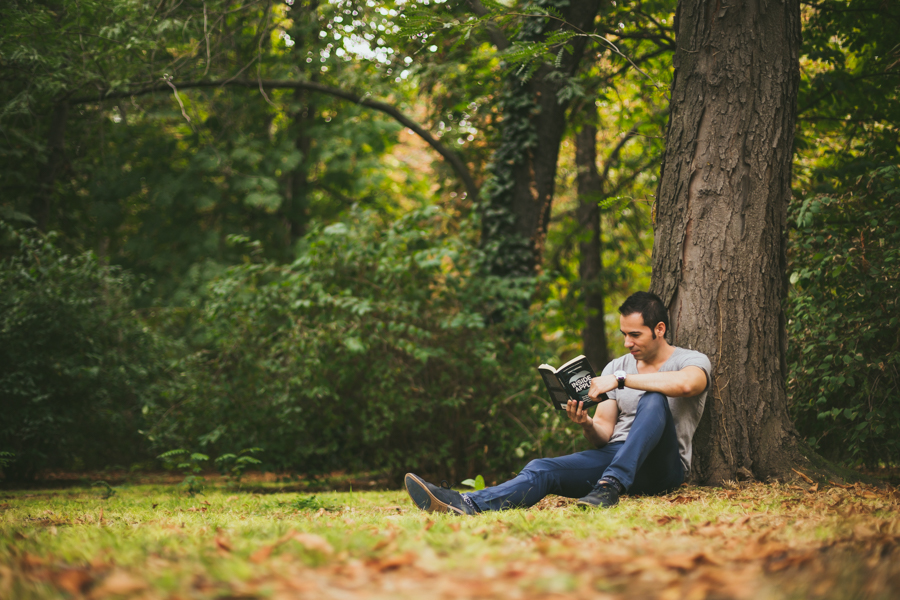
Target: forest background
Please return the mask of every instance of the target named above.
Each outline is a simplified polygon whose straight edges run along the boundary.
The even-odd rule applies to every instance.
[[[377,472],[392,480],[409,469],[454,479],[508,474],[531,458],[578,450],[584,441],[548,404],[533,367],[585,353],[599,366],[619,351],[617,306],[629,293],[649,287],[656,187],[665,144],[675,37],[675,1],[604,2],[583,28],[559,17],[571,2],[361,2],[13,0],[0,9],[0,454],[6,478],[30,478],[48,469],[153,468],[157,454],[177,448],[216,458],[253,448],[264,469],[314,475],[340,470]],[[886,0],[801,2],[803,38],[788,236],[787,365],[790,407],[799,434],[817,453],[850,466],[892,466],[900,459],[900,331],[897,293],[900,222],[898,9]],[[534,182],[547,188],[553,201],[534,249],[519,247],[504,234],[510,221],[493,200],[518,183],[505,168],[525,148],[545,148],[536,124],[553,111],[561,143]]]

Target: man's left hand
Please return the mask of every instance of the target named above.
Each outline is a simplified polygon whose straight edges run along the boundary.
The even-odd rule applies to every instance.
[[[592,399],[597,400],[601,395],[618,387],[618,381],[615,376],[610,374],[592,378],[588,396]]]

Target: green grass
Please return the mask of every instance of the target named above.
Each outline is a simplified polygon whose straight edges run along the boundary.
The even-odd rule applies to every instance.
[[[584,511],[554,496],[533,508],[463,517],[425,514],[414,508],[403,491],[258,494],[213,487],[192,498],[173,485],[122,485],[106,500],[102,488],[84,487],[61,491],[0,492],[0,598],[146,597],[277,597],[308,593],[312,597],[420,597],[428,589],[452,596],[507,597],[511,590],[523,598],[550,593],[589,598],[598,592],[679,598],[684,595],[734,597],[830,597],[868,585],[865,597],[890,597],[900,589],[896,547],[900,534],[896,497],[891,490],[829,488],[812,494],[796,487],[753,485],[729,489],[685,488],[666,497],[626,498],[616,509]]]

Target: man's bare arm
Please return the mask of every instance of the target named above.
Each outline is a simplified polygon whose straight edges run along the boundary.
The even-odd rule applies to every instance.
[[[670,397],[688,397],[695,396],[703,392],[707,386],[707,378],[704,370],[696,366],[688,366],[679,371],[661,372],[642,374],[628,374],[625,381],[625,386],[634,389],[653,392],[659,392]],[[594,398],[617,387],[618,383],[614,375],[606,375],[592,379],[589,397]]]
[[[589,417],[587,410],[582,408],[583,403],[569,400],[567,407],[567,414],[571,420],[581,425],[585,437],[596,447],[601,447],[607,444],[612,435],[618,415],[618,406],[614,400],[609,400],[599,403],[593,418]]]

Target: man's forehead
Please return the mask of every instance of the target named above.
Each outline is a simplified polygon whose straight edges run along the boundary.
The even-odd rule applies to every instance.
[[[645,328],[650,329],[644,323],[641,313],[638,312],[627,315],[620,315],[620,327],[623,332],[638,331]]]

